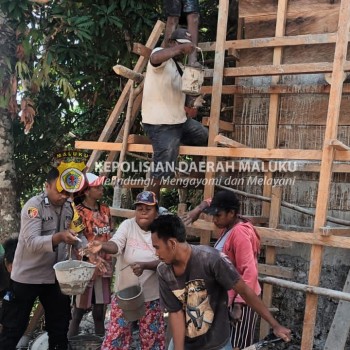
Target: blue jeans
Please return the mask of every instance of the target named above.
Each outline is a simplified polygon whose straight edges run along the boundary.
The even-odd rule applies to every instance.
[[[222,348],[219,350],[232,350],[232,347],[230,339],[229,340],[226,345]],[[169,344],[168,349],[169,350],[174,350],[174,347],[173,340],[172,338]]]
[[[155,171],[152,171],[152,176],[157,179],[160,179],[164,177],[168,177],[173,175],[173,171],[171,171],[175,166],[179,151],[180,144],[192,146],[207,146],[208,138],[208,129],[199,122],[190,118],[188,118],[185,123],[170,125],[166,124],[158,125],[148,124],[144,123],[143,126],[146,133],[150,139],[153,147],[153,159]]]

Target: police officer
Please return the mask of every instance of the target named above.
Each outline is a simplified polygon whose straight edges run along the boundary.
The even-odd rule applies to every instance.
[[[69,229],[73,216],[73,211],[68,193],[64,191],[59,192],[57,188],[57,181],[59,177],[58,169],[54,168],[48,173],[44,193],[33,197],[24,205],[21,214],[21,226],[18,245],[16,251],[11,274],[12,291],[3,302],[3,312],[2,317],[3,331],[0,337],[0,350],[15,350],[17,343],[25,331],[29,320],[29,316],[37,296],[45,309],[45,323],[49,338],[49,350],[67,350],[68,345],[67,334],[70,317],[70,301],[68,296],[62,294],[56,280],[53,265],[57,262],[65,259],[67,244],[73,245],[77,243],[77,238]]]

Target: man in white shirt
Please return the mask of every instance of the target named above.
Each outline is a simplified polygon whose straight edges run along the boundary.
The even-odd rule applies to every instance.
[[[178,62],[185,56],[193,52],[196,49],[191,40],[191,34],[184,28],[179,28],[173,32],[167,44],[167,48],[157,48],[153,50],[148,64],[144,87],[142,107],[142,120],[145,131],[151,140],[154,154],[153,158],[154,166],[152,173],[152,182],[148,189],[155,193],[158,199],[162,179],[173,176],[176,161],[178,154],[180,144],[195,146],[206,146],[208,138],[208,131],[202,124],[195,120],[186,117],[185,106],[186,95],[181,91],[182,81],[182,69]]]

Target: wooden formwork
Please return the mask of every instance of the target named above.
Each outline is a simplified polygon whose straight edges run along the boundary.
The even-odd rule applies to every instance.
[[[263,202],[260,219],[265,223],[269,217],[269,227],[256,227],[266,247],[266,267],[260,266],[260,272],[267,269],[270,275],[289,278],[291,274],[286,270],[272,271],[276,253],[275,246],[297,242],[311,245],[310,266],[307,283],[311,286],[319,286],[324,247],[350,248],[349,229],[332,228],[326,229],[332,172],[349,173],[350,150],[343,133],[339,132],[339,125],[347,126],[350,118],[348,99],[345,95],[350,93],[350,85],[343,82],[345,72],[350,71],[350,63],[347,59],[350,21],[350,0],[335,1],[323,0],[281,0],[275,1],[241,0],[239,6],[239,39],[232,41],[226,41],[226,35],[229,0],[220,0],[216,43],[199,43],[203,51],[215,51],[214,69],[206,71],[206,77],[212,78],[212,84],[202,88],[202,93],[211,94],[210,118],[205,121],[209,126],[209,138],[208,147],[180,146],[180,154],[206,156],[208,161],[215,161],[219,156],[231,159],[250,158],[267,162],[271,160],[291,160],[304,161],[301,171],[319,173],[317,196],[312,233],[278,229],[281,200],[281,189],[273,187],[269,181],[264,181],[262,196],[270,198],[270,202]],[[316,94],[324,96],[315,102],[311,112],[308,116],[299,115],[294,118],[295,133],[310,124],[323,126],[317,131],[323,135],[318,143],[310,143],[303,149],[286,145],[285,138],[288,115],[286,105],[295,103],[293,95],[302,96]],[[243,96],[262,94],[266,101],[265,122],[262,126],[264,137],[258,139],[258,145],[254,141],[244,142],[237,136],[242,134],[240,121]],[[89,163],[90,168],[98,158],[99,151],[110,151],[110,161],[122,147],[119,138],[117,143],[108,143],[112,127],[127,101],[131,85],[129,81],[98,142],[76,141],[76,148],[94,150]],[[318,299],[317,294],[307,292],[301,349],[312,350]],[[158,22],[145,48],[138,46],[138,53],[142,55],[134,71],[143,72],[149,54],[163,29],[163,23]],[[222,97],[226,94],[235,96],[235,108],[232,123],[220,120],[222,105]],[[201,229],[201,242],[208,242],[213,225],[200,220],[193,227]],[[240,62],[236,67],[225,67],[225,54],[233,50],[239,50]],[[327,81],[312,80],[308,83],[300,83],[296,76],[320,73],[329,75]],[[128,152],[152,153],[151,145],[140,143],[128,143]],[[213,196],[215,172],[207,172],[206,176],[207,184],[204,189],[204,197]],[[272,293],[271,286],[264,285],[264,301],[270,305]],[[133,215],[132,211],[113,209],[115,215],[126,217]],[[217,137],[221,129],[230,132],[234,140]],[[270,80],[261,85],[254,83],[254,77],[266,77]],[[224,85],[225,77],[235,77],[235,84]],[[263,177],[270,179],[275,175],[268,171]],[[140,99],[134,110],[135,115],[140,107]],[[350,222],[344,220],[343,224],[350,227]],[[262,325],[262,332],[266,332],[266,327]],[[253,79],[248,83],[247,77]]]

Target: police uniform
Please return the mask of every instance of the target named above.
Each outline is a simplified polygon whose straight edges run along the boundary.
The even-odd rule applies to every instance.
[[[0,338],[0,350],[14,350],[17,343],[25,331],[35,299],[38,297],[45,310],[45,323],[49,338],[49,349],[66,350],[68,345],[67,334],[70,317],[70,301],[68,296],[62,294],[55,278],[54,264],[65,259],[67,255],[67,245],[61,242],[55,249],[52,244],[52,235],[57,232],[66,231],[69,227],[73,217],[73,210],[69,199],[63,205],[58,207],[51,204],[47,196],[43,193],[28,200],[21,212],[21,227],[11,275],[12,285],[12,292],[3,303],[3,314],[1,322],[4,328]]]

